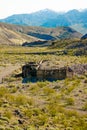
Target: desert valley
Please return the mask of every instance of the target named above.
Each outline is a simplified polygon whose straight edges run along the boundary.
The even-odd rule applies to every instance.
[[[10,16],[5,19],[0,19],[0,130],[87,130],[87,21],[87,9],[81,12],[77,10],[72,10],[66,13],[58,13],[54,11],[46,9],[46,10],[39,11],[31,14],[26,14],[14,15]]]

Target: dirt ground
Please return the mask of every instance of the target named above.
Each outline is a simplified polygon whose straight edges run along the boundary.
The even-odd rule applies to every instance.
[[[15,65],[10,64],[5,67],[0,67],[0,83],[2,83],[4,78],[7,76],[10,76],[8,75],[12,74],[12,72],[13,72],[19,68],[20,68],[20,65],[17,64]]]

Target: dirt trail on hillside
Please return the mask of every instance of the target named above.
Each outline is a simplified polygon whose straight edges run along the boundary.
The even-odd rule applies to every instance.
[[[0,68],[0,83],[2,83],[2,81],[5,77],[10,75],[11,73],[12,75],[12,71],[13,72],[19,68],[20,68],[20,65],[9,65],[5,67],[4,66],[1,70]]]

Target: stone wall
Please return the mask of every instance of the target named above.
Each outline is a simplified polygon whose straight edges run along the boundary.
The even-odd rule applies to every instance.
[[[58,67],[54,65],[54,67],[51,67],[53,68],[47,66],[47,63],[44,69],[44,67],[43,63],[46,62],[48,63],[48,61],[43,61],[42,63],[42,61],[38,64],[34,63],[30,63],[23,66],[22,69],[22,74],[23,78],[28,78],[38,80],[51,80],[49,81],[54,80],[59,80],[67,78],[72,78],[74,74],[75,75],[87,73],[87,64],[77,64],[70,67],[59,67],[58,69]],[[43,67],[40,67],[41,66]]]
[[[37,79],[43,79],[41,80],[46,79],[53,80],[51,79],[57,80],[58,79],[62,79],[66,78],[66,69],[64,68],[60,68],[62,69],[56,69],[42,70],[37,70]]]
[[[22,73],[24,78],[28,77],[29,79],[29,77],[32,78],[30,77],[35,78],[38,80],[58,80],[65,79],[67,77],[72,77],[73,75],[73,71],[68,67],[56,68],[42,69],[38,68],[38,69],[34,67],[33,66],[31,70],[31,66],[26,66],[26,65],[22,67]]]

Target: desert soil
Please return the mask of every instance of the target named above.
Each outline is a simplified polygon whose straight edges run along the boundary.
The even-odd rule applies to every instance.
[[[16,70],[21,67],[20,66],[20,65],[17,64],[15,65],[10,64],[5,67],[0,67],[0,83],[2,83],[3,79],[11,74]]]

